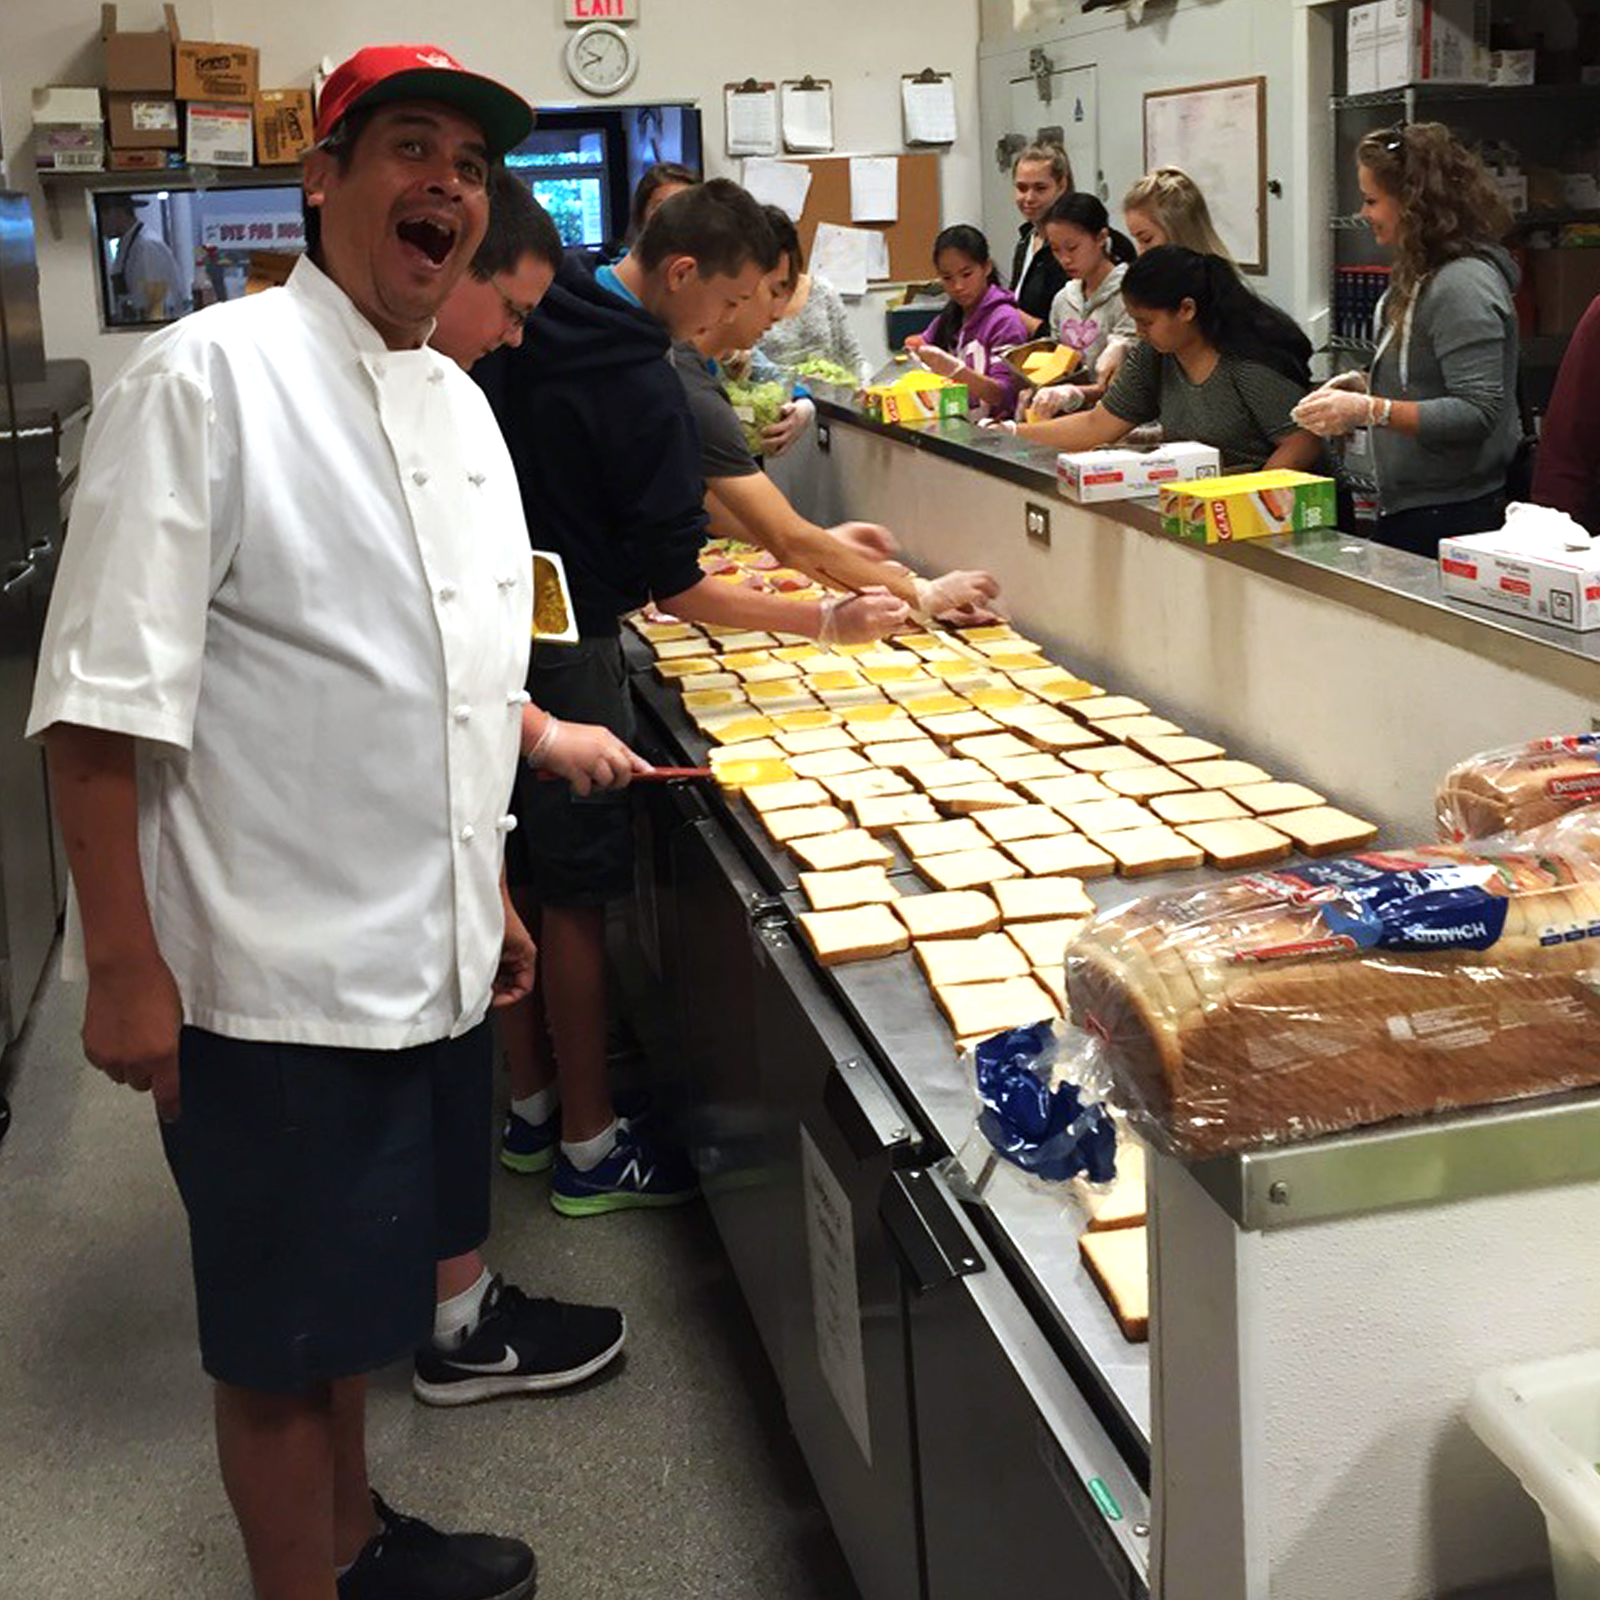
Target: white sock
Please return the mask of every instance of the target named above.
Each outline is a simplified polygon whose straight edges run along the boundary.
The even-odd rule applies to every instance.
[[[602,1132],[589,1139],[578,1141],[563,1140],[561,1144],[562,1153],[570,1163],[580,1171],[587,1172],[599,1165],[611,1152],[615,1145],[621,1121],[614,1119]]]
[[[451,1350],[459,1348],[474,1332],[479,1321],[482,1302],[491,1282],[491,1275],[485,1267],[473,1285],[455,1296],[437,1303],[433,1339],[435,1349]]]
[[[515,1115],[532,1124],[538,1125],[548,1122],[554,1115],[560,1104],[559,1089],[554,1082],[546,1087],[527,1096],[510,1100],[510,1109]]]

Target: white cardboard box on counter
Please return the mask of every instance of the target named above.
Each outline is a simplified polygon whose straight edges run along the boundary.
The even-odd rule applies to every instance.
[[[1438,548],[1441,578],[1444,594],[1581,632],[1600,628],[1600,546],[1589,552],[1580,547],[1560,554],[1527,550],[1503,530],[1444,539]]]
[[[1215,448],[1196,442],[1176,441],[1149,451],[1110,449],[1060,453],[1057,458],[1057,480],[1060,493],[1084,504],[1154,494],[1165,484],[1221,475],[1220,454]]]

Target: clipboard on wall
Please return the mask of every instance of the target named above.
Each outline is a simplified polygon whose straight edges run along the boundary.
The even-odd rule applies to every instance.
[[[784,80],[780,90],[781,135],[785,151],[792,153],[827,153],[834,149],[833,97],[831,80],[818,80],[809,74],[798,80]]]
[[[953,74],[926,68],[919,73],[902,75],[901,82],[902,115],[905,145],[912,147],[946,146],[954,143],[957,137],[956,105]]]
[[[775,156],[779,149],[778,87],[772,82],[759,82],[752,77],[738,83],[731,82],[724,85],[725,145],[727,156]]]

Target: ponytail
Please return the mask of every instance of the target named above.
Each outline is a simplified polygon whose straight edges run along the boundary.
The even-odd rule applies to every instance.
[[[1303,331],[1282,310],[1256,295],[1240,280],[1230,261],[1171,244],[1152,249],[1129,265],[1122,286],[1124,301],[1154,310],[1177,311],[1187,299],[1195,305],[1197,326],[1209,344],[1220,352],[1264,365],[1296,382],[1309,386],[1312,345]]]
[[[940,256],[947,250],[952,250],[976,262],[989,262],[988,284],[999,287],[1000,279],[993,263],[986,237],[979,229],[970,225],[958,224],[943,229],[936,238],[933,251],[933,260],[936,267]],[[928,338],[929,343],[952,352],[964,317],[963,309],[952,298],[940,314]]]

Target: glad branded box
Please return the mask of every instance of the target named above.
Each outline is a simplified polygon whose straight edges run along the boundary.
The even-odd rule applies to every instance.
[[[1575,527],[1576,537],[1563,546],[1535,548],[1517,533],[1514,523],[1503,530],[1444,539],[1439,548],[1441,582],[1444,594],[1578,632],[1600,628],[1600,546],[1592,545],[1582,529]]]
[[[1187,542],[1207,544],[1231,542],[1335,526],[1336,519],[1336,486],[1333,479],[1282,469],[1168,485],[1160,490],[1160,508],[1164,533]]]
[[[1060,453],[1057,458],[1057,484],[1061,493],[1084,504],[1154,494],[1165,484],[1220,476],[1221,456],[1215,448],[1196,442],[1176,441],[1149,451],[1110,449]]]

